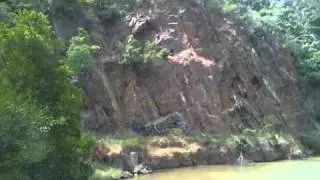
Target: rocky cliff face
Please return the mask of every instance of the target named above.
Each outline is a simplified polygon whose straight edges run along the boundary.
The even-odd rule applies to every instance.
[[[81,83],[85,91],[87,108],[83,111],[84,128],[93,131],[104,133],[111,133],[123,129],[127,129],[134,120],[146,124],[160,119],[174,113],[179,113],[187,124],[189,132],[238,132],[246,128],[258,129],[270,126],[277,130],[295,130],[299,131],[314,128],[313,120],[306,107],[306,98],[299,86],[297,74],[294,67],[295,57],[277,42],[262,34],[257,33],[235,25],[230,18],[224,15],[217,10],[206,10],[190,0],[182,2],[162,1],[150,6],[139,9],[126,18],[108,27],[102,24],[93,23],[91,32],[92,40],[102,46],[105,50],[102,54],[95,57],[93,70],[88,77],[84,78]],[[119,64],[117,56],[106,56],[119,41],[124,42],[129,34],[134,34],[136,38],[142,42],[149,40],[154,40],[161,46],[171,51],[168,61],[155,61],[138,70],[132,67]]]

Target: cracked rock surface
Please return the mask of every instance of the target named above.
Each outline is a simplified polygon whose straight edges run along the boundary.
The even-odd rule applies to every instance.
[[[99,31],[92,37],[95,42],[103,41],[113,43],[115,38],[126,37],[132,33],[137,34],[137,39],[142,42],[146,40],[155,40],[159,46],[173,50],[168,61],[155,61],[138,71],[131,67],[121,65],[115,62],[108,62],[107,58],[100,57],[95,59],[95,63],[100,63],[86,79],[81,83],[84,88],[86,97],[86,108],[83,112],[84,128],[90,130],[103,133],[111,133],[123,129],[128,129],[134,120],[144,124],[150,123],[174,113],[179,113],[188,124],[188,131],[193,132],[201,131],[206,132],[237,132],[247,128],[259,129],[264,127],[267,118],[275,129],[300,131],[314,128],[313,120],[307,109],[307,97],[299,84],[298,77],[294,65],[295,57],[276,41],[265,36],[264,38],[258,37],[243,28],[238,27],[227,17],[218,11],[206,11],[188,1],[180,2],[163,1],[155,7],[150,7],[147,14],[152,14],[142,16],[140,12],[133,15],[129,23],[131,26],[119,23],[112,30],[119,32],[117,36],[108,36]],[[152,28],[145,28],[150,20],[152,18]]]

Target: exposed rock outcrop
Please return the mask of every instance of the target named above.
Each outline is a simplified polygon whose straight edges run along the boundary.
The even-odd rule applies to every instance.
[[[134,120],[144,124],[150,124],[158,119],[162,119],[177,111],[184,118],[190,132],[200,131],[205,132],[238,132],[246,128],[260,129],[271,124],[275,130],[293,131],[300,131],[314,128],[313,120],[305,105],[305,99],[302,89],[299,85],[294,65],[295,57],[275,40],[270,39],[267,35],[262,39],[241,27],[234,25],[230,18],[216,10],[207,11],[190,0],[181,2],[162,1],[145,11],[139,10],[129,22],[118,23],[114,27],[101,31],[102,27],[94,29],[92,40],[98,43],[102,41],[110,43],[108,45],[102,42],[102,47],[111,49],[116,42],[124,40],[130,33],[135,33],[137,38],[142,42],[146,40],[154,40],[164,48],[170,49],[172,53],[168,61],[154,61],[142,70],[110,62],[107,57],[96,57],[93,72],[81,82],[86,94],[86,101],[87,107],[83,114],[84,128],[93,131],[104,133],[111,133],[123,129],[128,129]],[[145,28],[150,21],[152,21],[152,29]],[[118,32],[112,36],[106,35],[112,32]]]
[[[86,107],[82,112],[83,129],[100,133],[113,133],[123,130],[133,129],[139,131],[143,130],[145,135],[165,135],[170,133],[171,129],[179,128],[188,133],[196,133],[235,134],[240,133],[247,128],[292,134],[302,131],[310,131],[317,128],[308,109],[308,95],[300,83],[294,64],[296,60],[292,54],[277,41],[260,31],[235,25],[229,17],[223,14],[220,10],[204,9],[192,0],[176,1],[164,0],[155,2],[146,8],[137,9],[126,18],[116,22],[111,26],[91,20],[89,31],[92,41],[102,47],[102,52],[94,56],[93,69],[86,78],[82,78],[80,83],[84,90],[86,99]],[[139,158],[153,169],[172,168],[185,166],[229,163],[233,163],[239,155],[239,149],[210,143],[187,143],[179,142],[171,145],[151,143],[139,154]],[[140,68],[120,64],[121,58],[121,52],[117,54],[117,43],[125,41],[131,33],[143,44],[148,40],[155,41],[157,45],[168,50],[169,56],[167,61],[153,61]],[[300,148],[296,148],[297,143],[272,143],[272,136],[270,142],[264,140],[255,142],[243,155],[254,161],[271,161],[289,158],[299,158],[303,156],[300,152]],[[123,176],[130,177],[134,171],[134,165],[125,164],[123,159],[128,159],[128,152],[121,153],[101,146],[96,152],[98,158],[123,167],[128,173]],[[54,21],[56,31],[67,36],[73,35],[70,31],[90,20],[86,12],[73,14],[73,23]],[[131,128],[132,124],[138,124],[137,128]]]

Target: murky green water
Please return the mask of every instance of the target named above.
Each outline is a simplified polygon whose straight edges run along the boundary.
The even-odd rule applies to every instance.
[[[306,160],[296,161],[285,161],[269,163],[260,163],[249,166],[244,167],[234,166],[220,166],[198,167],[194,167],[178,169],[154,173],[150,175],[134,178],[140,180],[320,180],[320,157]]]

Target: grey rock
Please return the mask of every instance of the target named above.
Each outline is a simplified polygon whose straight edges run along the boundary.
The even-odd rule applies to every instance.
[[[148,174],[152,173],[152,170],[150,168],[146,167],[145,166],[142,170],[141,168],[140,174]]]
[[[121,174],[120,179],[126,179],[134,177],[133,176],[133,174],[127,171],[125,171]]]
[[[288,155],[288,159],[292,160],[295,159],[300,159],[304,158],[304,154],[303,153],[301,150],[297,150],[293,152]]]
[[[135,166],[133,173],[136,174],[147,174],[152,173],[152,170],[146,166],[142,164],[138,164],[140,165]]]
[[[145,125],[145,130],[148,135],[164,135],[169,134],[172,129],[176,128],[181,129],[184,131],[186,131],[188,127],[187,121],[185,119],[182,114],[176,112],[163,117],[162,117]]]
[[[128,20],[130,18],[127,18],[127,24],[128,22],[129,27],[133,28],[132,29],[132,33],[134,34],[137,34],[144,31],[146,28],[147,30],[147,27],[152,24],[150,24],[152,19],[151,16],[142,14],[136,14],[135,16],[131,17],[131,20]]]
[[[135,166],[133,172],[134,174],[138,173],[146,167],[142,164],[138,164],[140,165]]]

